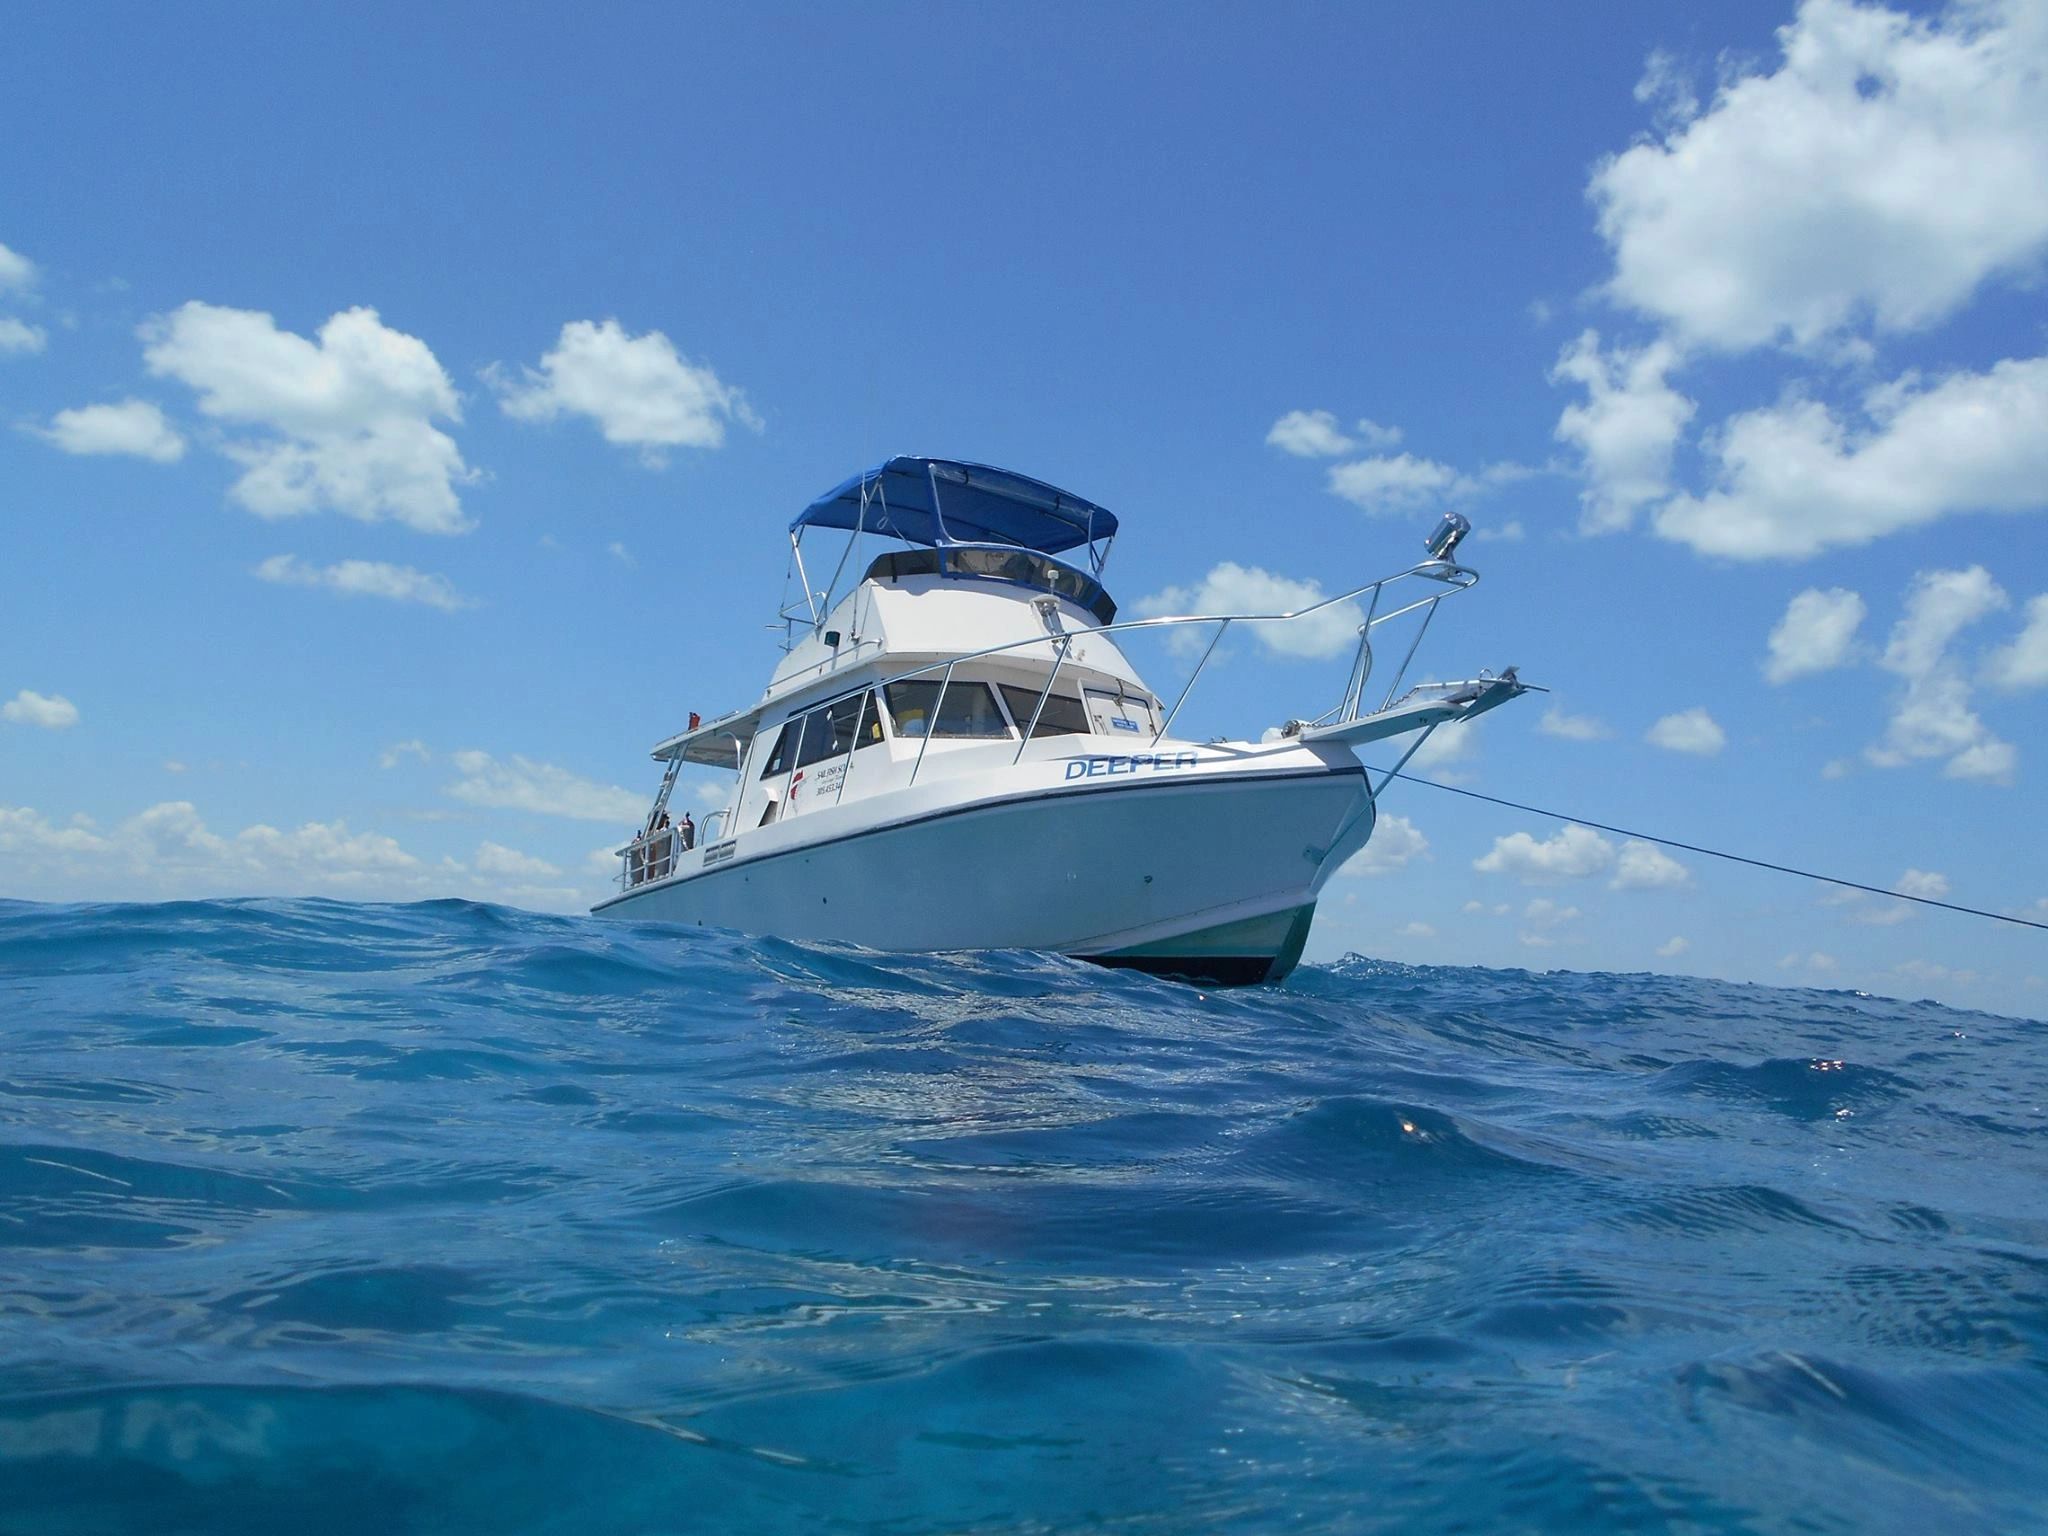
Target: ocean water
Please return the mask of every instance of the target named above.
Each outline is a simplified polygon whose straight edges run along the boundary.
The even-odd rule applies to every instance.
[[[0,1530],[11,1532],[1328,1531],[2016,1531],[2048,1526],[2048,1030],[1935,1005],[1659,977],[1414,968],[1359,959],[1301,970],[1284,988],[1216,993],[1032,954],[909,958],[445,903],[227,902],[68,908],[0,903]]]

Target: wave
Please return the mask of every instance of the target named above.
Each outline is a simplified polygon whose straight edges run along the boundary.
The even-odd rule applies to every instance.
[[[1185,1527],[1883,1530],[2028,1527],[2048,1520],[2032,1447],[2048,1436],[2048,1233],[2037,1151],[2048,1073],[2040,1026],[1917,1003],[1659,977],[1409,967],[1354,956],[1270,988],[1218,993],[1032,953],[912,957],[444,902],[249,901],[0,909],[0,1532],[328,1528],[1004,1530]]]

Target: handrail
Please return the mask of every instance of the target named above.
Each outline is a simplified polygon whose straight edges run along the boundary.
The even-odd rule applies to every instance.
[[[1372,605],[1366,623],[1361,626],[1360,641],[1368,671],[1370,664],[1369,634],[1372,629],[1426,606],[1433,614],[1435,605],[1455,593],[1468,590],[1480,580],[1478,571],[1447,561],[1427,561],[1292,612],[1263,614],[1166,615],[1146,618],[1012,641],[911,668],[864,686],[884,689],[892,684],[943,669],[945,676],[908,782],[914,785],[947,687],[958,664],[1037,646],[1066,642],[1058,651],[1043,694],[1049,695],[1072,642],[1085,637],[1200,623],[1219,623],[1218,637],[1232,623],[1284,623],[1300,619],[1373,592]],[[1380,614],[1376,612],[1382,589],[1411,577],[1437,582],[1450,588]],[[1325,715],[1338,715],[1342,722],[1357,718],[1357,698],[1362,695],[1364,678],[1358,676],[1355,693],[1347,686],[1349,697]],[[1215,647],[1214,639],[1174,706],[1175,715]],[[1154,744],[1165,734],[1163,724],[1153,737]]]

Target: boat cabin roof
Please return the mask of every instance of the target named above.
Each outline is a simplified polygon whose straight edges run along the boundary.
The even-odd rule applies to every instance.
[[[953,546],[943,553],[936,549],[889,550],[876,558],[866,570],[865,580],[895,582],[916,576],[946,575],[1004,582],[1063,597],[1090,613],[1099,625],[1113,624],[1118,607],[1100,583],[1080,571],[1029,550],[983,546]]]
[[[1050,555],[1108,540],[1117,532],[1118,518],[1107,509],[1040,480],[992,466],[918,456],[898,456],[849,479],[814,501],[790,524],[792,533],[811,526],[873,533],[915,545],[1000,544]]]

